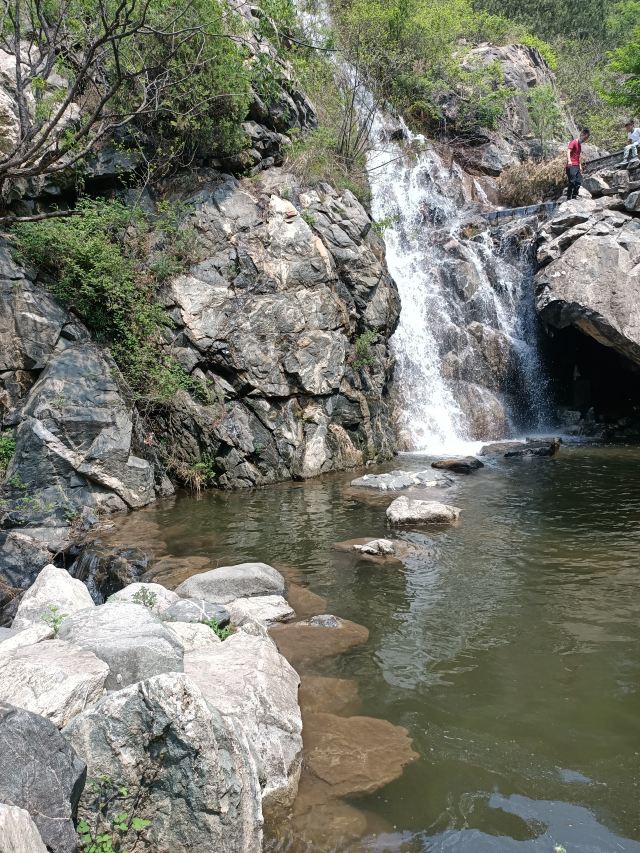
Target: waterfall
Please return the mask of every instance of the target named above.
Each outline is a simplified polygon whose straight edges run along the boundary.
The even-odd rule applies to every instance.
[[[481,184],[451,159],[450,163],[424,137],[412,133],[401,118],[377,110],[371,129],[371,150],[367,158],[372,214],[385,239],[387,264],[399,290],[401,301],[400,322],[391,342],[396,364],[394,383],[399,449],[437,454],[474,451],[478,443],[542,429],[547,419],[546,380],[539,353],[538,330],[534,311],[531,261],[525,252],[497,243],[479,209],[491,207]],[[315,37],[329,29],[329,17],[321,2],[311,14],[300,11],[304,27]],[[355,96],[362,109],[371,112],[372,97],[361,87]],[[354,80],[353,70],[340,61],[341,73]]]

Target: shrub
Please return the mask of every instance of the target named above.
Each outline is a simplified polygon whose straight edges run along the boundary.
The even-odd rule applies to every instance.
[[[498,180],[498,189],[502,203],[510,207],[518,207],[538,203],[551,198],[557,198],[561,194],[566,182],[565,168],[566,160],[564,156],[558,156],[551,160],[542,162],[528,161],[505,169]]]
[[[201,623],[208,627],[223,641],[229,637],[233,632],[231,626],[221,627],[217,620],[214,618],[206,620],[201,620]]]
[[[355,367],[359,368],[367,366],[373,363],[373,357],[371,353],[371,344],[378,338],[378,331],[370,329],[358,336],[355,342],[355,359],[354,363]]]
[[[3,478],[11,461],[15,452],[16,444],[13,434],[7,431],[0,433],[0,479]]]

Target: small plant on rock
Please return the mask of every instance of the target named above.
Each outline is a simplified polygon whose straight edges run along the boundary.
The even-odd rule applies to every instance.
[[[142,785],[133,792],[127,787],[116,783],[106,775],[87,781],[87,789],[92,796],[89,807],[89,813],[79,821],[76,828],[79,835],[83,853],[124,853],[135,848],[144,831],[152,822],[139,817],[136,812],[141,806],[146,791]]]
[[[68,614],[62,612],[59,606],[51,603],[42,617],[42,621],[50,627],[53,631],[54,637],[57,637],[62,623]]]
[[[354,364],[357,369],[372,364],[374,360],[371,351],[371,345],[376,339],[378,334],[376,330],[367,330],[358,337],[355,342],[355,359]]]
[[[4,432],[0,434],[0,479],[2,479],[15,452],[16,444],[14,437],[10,432]]]
[[[210,619],[205,619],[201,620],[202,624],[206,625],[223,641],[229,637],[232,633],[231,626],[221,627],[219,623],[214,617]]]
[[[135,603],[151,609],[157,604],[157,594],[153,591],[142,587],[136,591],[132,597],[132,601]]]

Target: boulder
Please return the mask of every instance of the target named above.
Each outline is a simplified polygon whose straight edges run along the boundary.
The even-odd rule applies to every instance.
[[[47,853],[47,849],[44,844],[36,826],[28,812],[24,809],[15,806],[0,804],[0,853]]]
[[[52,556],[51,552],[41,543],[24,533],[17,530],[0,531],[0,577],[12,587],[26,589],[35,579],[44,566],[50,563]]]
[[[357,682],[351,679],[311,675],[302,675],[299,693],[299,701],[303,716],[303,726],[305,715],[313,713],[328,713],[342,715],[348,715],[358,713],[361,703]]]
[[[527,439],[526,443],[519,447],[509,450],[504,454],[505,458],[519,458],[532,456],[543,457],[550,457],[555,455],[559,451],[561,442],[560,439],[555,438],[553,439]]]
[[[109,670],[107,664],[88,651],[58,640],[50,640],[19,648],[11,652],[0,654],[0,702],[10,702],[16,706],[43,716],[60,728],[64,726],[75,716],[101,697]]]
[[[388,508],[386,512],[387,517],[392,524],[416,523],[421,522],[435,524],[454,524],[459,518],[461,510],[456,507],[432,501],[413,500],[403,496],[395,500]]]
[[[185,671],[198,685],[209,702],[226,718],[243,729],[259,758],[264,805],[268,808],[290,804],[295,797],[302,759],[301,717],[297,699],[299,677],[290,664],[280,655],[276,646],[262,628],[254,627],[239,630],[215,648],[187,653],[185,657]]]
[[[368,629],[361,625],[329,615],[321,615],[302,622],[275,625],[269,631],[280,651],[294,667],[327,657],[333,657],[343,653],[354,647],[367,642],[369,635]]]
[[[183,649],[175,635],[165,627],[161,621],[143,605],[126,603],[109,603],[80,612],[64,621],[59,631],[59,638],[92,652],[109,665],[109,673],[105,685],[108,690],[118,689],[129,684],[167,672],[183,672]]]
[[[295,617],[295,611],[282,596],[272,595],[268,596],[257,596],[246,598],[239,598],[226,604],[233,624],[240,625],[246,621],[255,621],[265,626],[288,621]]]
[[[484,456],[501,456],[510,451],[519,449],[525,446],[525,443],[521,441],[503,441],[501,442],[493,442],[486,445],[483,445],[479,452],[479,455]]]
[[[371,794],[400,776],[405,765],[419,757],[411,747],[411,740],[406,729],[384,720],[367,717],[341,717],[333,714],[318,713],[305,715],[304,741],[305,745],[305,761],[311,772],[331,787],[334,796]]]
[[[220,643],[221,641],[215,632],[207,625],[203,624],[171,621],[165,623],[168,629],[175,634],[184,651],[187,652],[205,649]]]
[[[128,602],[145,606],[152,612],[160,616],[172,605],[180,601],[180,597],[174,592],[157,583],[134,582],[113,594],[109,598],[109,603],[121,602]]]
[[[0,801],[26,810],[31,816],[49,853],[76,853],[79,847],[73,820],[86,777],[86,767],[66,740],[53,724],[41,716],[0,702]]]
[[[52,627],[43,622],[34,624],[26,628],[19,630],[14,630],[2,629],[4,633],[0,637],[0,655],[15,651],[17,649],[34,645],[43,641],[48,640],[53,638],[54,632]]]
[[[262,819],[257,771],[245,736],[208,704],[197,686],[185,674],[173,673],[150,678],[108,695],[95,706],[74,719],[64,732],[70,744],[86,760],[90,779],[105,776],[128,788],[136,802],[135,815],[150,823],[134,847],[142,853],[191,853],[196,850],[224,853],[261,853]],[[91,821],[95,816],[91,792],[87,789],[80,802],[79,817]],[[117,799],[110,807],[109,821],[124,807]],[[133,846],[133,838],[127,837],[122,841],[128,850]]]
[[[378,556],[393,556],[395,553],[395,545],[392,540],[384,539],[375,539],[363,544],[355,544],[352,546],[353,550],[365,555]]]
[[[460,474],[469,474],[485,466],[481,461],[474,457],[470,456],[471,457],[451,458],[439,460],[430,463],[433,468],[445,470]]]
[[[281,574],[274,568],[263,563],[245,563],[237,565],[222,567],[195,575],[180,584],[176,589],[178,595],[191,598],[200,598],[210,602],[225,604],[242,597],[277,595],[282,596],[285,590],[285,581]]]
[[[536,275],[536,309],[545,324],[561,329],[573,326],[599,343],[613,349],[635,365],[640,364],[640,304],[637,297],[640,287],[640,219],[611,210],[585,208],[583,214],[587,220],[584,232],[575,239]],[[540,253],[550,244],[544,232],[541,236]]]
[[[67,571],[48,564],[41,571],[33,584],[22,597],[12,627],[20,630],[42,622],[53,613],[60,617],[68,616],[85,609],[95,607],[94,603],[85,585],[80,581],[73,579]]]
[[[166,622],[192,622],[197,623],[214,619],[221,628],[230,623],[230,615],[227,609],[219,605],[200,599],[190,598],[180,599],[179,599],[162,612],[162,620]]]

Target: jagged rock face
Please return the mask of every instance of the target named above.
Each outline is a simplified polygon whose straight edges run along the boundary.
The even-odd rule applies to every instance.
[[[491,44],[482,44],[468,52],[461,66],[468,71],[486,68],[497,62],[504,76],[504,85],[514,93],[508,100],[496,130],[482,129],[460,155],[466,167],[484,174],[498,176],[505,167],[515,164],[534,153],[539,153],[539,144],[535,138],[527,102],[527,93],[536,86],[547,85],[555,86],[555,76],[538,50],[529,46],[514,44],[499,46]],[[571,136],[576,128],[568,115],[565,119],[565,134],[562,138]]]
[[[540,235],[539,260],[544,266],[536,276],[537,293],[535,306],[544,322],[559,329],[572,325],[602,344],[613,349],[636,365],[640,364],[640,305],[638,298],[640,283],[640,219],[610,208],[619,202],[603,199],[598,201],[578,200],[562,205],[556,217],[547,224]]]
[[[217,387],[218,400],[209,406],[185,397],[178,400],[166,425],[167,440],[180,460],[207,454],[221,471],[218,482],[223,487],[250,486],[295,477],[308,477],[391,455],[394,444],[387,397],[392,364],[386,343],[397,322],[399,304],[396,289],[384,266],[382,242],[371,232],[371,220],[350,191],[339,194],[326,185],[313,192],[301,192],[291,177],[272,170],[268,176],[243,184],[228,176],[211,176],[199,192],[185,200],[195,208],[190,221],[199,234],[202,260],[172,283],[165,298],[177,327],[174,354],[193,375],[205,377]],[[371,334],[364,353],[356,354],[355,341],[361,334]]]

